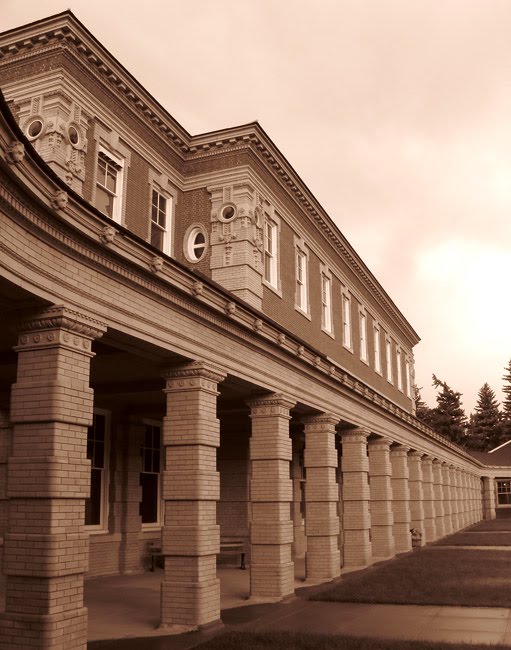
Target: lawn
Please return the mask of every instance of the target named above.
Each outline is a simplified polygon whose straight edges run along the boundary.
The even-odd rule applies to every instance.
[[[252,633],[230,632],[217,636],[212,640],[196,647],[202,650],[263,650],[317,650],[481,650],[502,649],[511,650],[510,646],[490,644],[466,644],[439,642],[392,640],[386,640],[327,635],[314,635],[284,632]]]
[[[448,549],[438,547],[423,549],[350,575],[348,574],[330,588],[310,597],[314,600],[351,602],[467,606],[511,607],[511,552],[494,550]]]

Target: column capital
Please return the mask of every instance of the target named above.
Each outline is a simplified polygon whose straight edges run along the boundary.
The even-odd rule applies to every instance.
[[[341,432],[342,443],[351,441],[358,442],[366,442],[371,432],[370,430],[364,427],[359,427]]]
[[[433,461],[434,460],[432,456],[426,454],[422,456],[422,463],[425,464],[432,465]]]
[[[306,416],[301,419],[303,423],[307,426],[316,426],[323,429],[323,425],[329,425],[335,427],[339,422],[339,418],[329,413],[320,413],[322,414],[312,415]]]
[[[424,453],[418,450],[413,449],[408,452],[408,455],[409,459],[420,462],[423,458],[424,457]]]
[[[90,351],[90,341],[102,337],[107,328],[106,324],[62,305],[54,305],[44,310],[25,314],[17,324],[18,338],[18,345],[13,348],[18,352],[39,349],[50,348],[63,345],[74,349],[78,348],[86,351]]]
[[[165,368],[162,372],[162,376],[166,381],[166,387],[163,392],[180,391],[201,388],[203,389],[216,390],[217,384],[224,380],[227,374],[216,366],[207,362],[201,360],[199,361],[194,361],[184,365]]]
[[[408,452],[409,452],[410,448],[404,445],[397,443],[393,446],[390,449],[391,454],[397,456],[404,455],[402,456],[407,456]]]
[[[433,465],[435,465],[437,467],[441,468],[441,466],[443,463],[443,461],[442,460],[437,458],[433,458]]]
[[[282,394],[273,394],[265,396],[257,397],[252,399],[246,400],[246,404],[250,407],[251,411],[250,417],[271,417],[276,415],[285,416],[290,418],[289,411],[296,403],[295,401]]]
[[[390,449],[390,445],[394,442],[390,439],[382,436],[378,438],[370,440],[368,442],[369,447],[373,449],[376,448]]]

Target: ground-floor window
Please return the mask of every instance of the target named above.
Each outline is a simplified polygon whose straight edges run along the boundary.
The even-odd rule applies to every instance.
[[[147,423],[145,425],[144,438],[141,451],[142,459],[142,471],[140,475],[140,484],[142,489],[142,493],[140,505],[140,515],[142,520],[142,524],[151,525],[149,524],[158,525],[160,522],[160,512],[161,492],[160,488],[161,450],[161,427],[159,424]]]
[[[497,491],[497,497],[498,505],[511,505],[511,479],[496,479]]]
[[[93,424],[88,428],[87,437],[87,457],[91,462],[90,493],[90,497],[86,499],[85,506],[85,525],[91,527],[99,529],[103,528],[106,520],[106,501],[107,467],[106,461],[107,457],[108,433],[109,423],[108,414],[105,412],[95,412],[93,416]]]

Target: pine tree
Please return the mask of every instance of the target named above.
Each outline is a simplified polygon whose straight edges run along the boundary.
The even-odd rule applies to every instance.
[[[505,395],[502,405],[502,419],[506,422],[511,422],[511,359],[505,369],[506,373],[502,378],[504,380],[503,391]]]
[[[414,385],[413,387],[415,407],[416,412],[415,413],[416,417],[424,423],[429,424],[429,414],[431,410],[427,405],[422,399],[420,391],[422,389]]]
[[[495,393],[486,382],[478,392],[478,400],[475,407],[474,412],[470,417],[470,421],[468,431],[467,446],[482,451],[487,451],[499,445],[501,440],[502,433],[501,422],[501,415]]]
[[[439,379],[433,374],[433,387],[442,389],[437,396],[437,407],[430,410],[428,424],[436,431],[456,444],[464,444],[466,436],[467,422],[466,416],[461,403],[461,393],[453,390],[444,382]]]

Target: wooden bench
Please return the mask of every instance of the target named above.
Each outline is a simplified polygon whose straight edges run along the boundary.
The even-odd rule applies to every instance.
[[[150,571],[153,572],[155,571],[156,564],[159,559],[163,558],[162,551],[161,547],[157,546],[154,542],[148,542],[148,550],[150,555],[151,561]]]
[[[240,555],[240,570],[246,570],[245,561],[245,556],[244,543],[243,539],[239,538],[229,537],[221,537],[220,544],[220,555]]]

